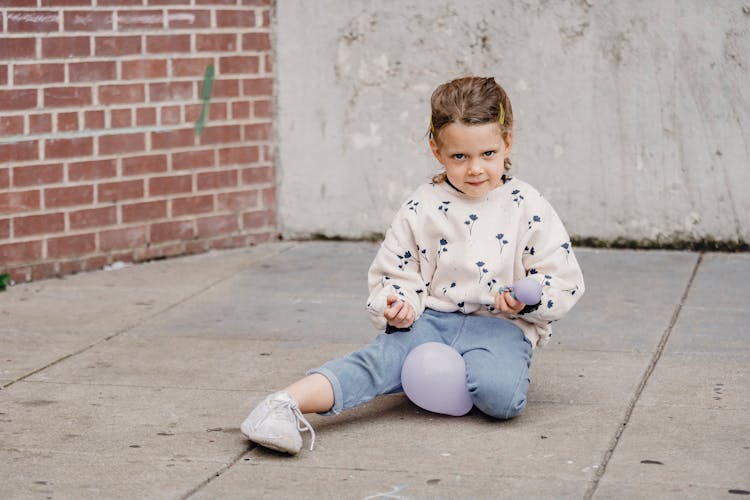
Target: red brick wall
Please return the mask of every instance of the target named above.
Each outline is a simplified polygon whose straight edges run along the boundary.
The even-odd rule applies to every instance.
[[[16,282],[100,268],[113,261],[136,261],[230,247],[246,246],[272,239],[275,233],[275,177],[271,153],[272,63],[270,41],[271,0],[0,0],[0,273],[9,271]],[[203,75],[210,62],[215,66],[215,77],[208,121],[198,137],[194,125],[200,113]]]

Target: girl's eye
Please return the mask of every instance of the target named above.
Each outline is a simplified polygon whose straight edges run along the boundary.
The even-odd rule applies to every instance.
[[[492,157],[497,153],[494,151],[485,151],[483,154],[483,156],[488,158]]]
[[[453,158],[457,160],[461,160],[465,158],[465,155],[461,153],[458,153],[453,155]]]

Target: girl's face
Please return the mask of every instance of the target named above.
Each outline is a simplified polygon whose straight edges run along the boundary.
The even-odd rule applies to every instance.
[[[439,130],[440,145],[436,142],[434,136],[429,142],[435,158],[445,167],[447,177],[451,184],[465,194],[473,198],[483,197],[502,184],[502,177],[504,173],[504,160],[509,156],[512,144],[512,135],[508,135],[508,144],[503,140],[499,123],[488,123],[477,125],[466,125],[459,123],[452,123]]]

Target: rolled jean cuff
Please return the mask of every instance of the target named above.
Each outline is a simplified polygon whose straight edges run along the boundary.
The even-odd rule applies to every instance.
[[[343,411],[343,395],[341,385],[338,379],[334,373],[325,367],[313,369],[308,371],[305,375],[320,374],[328,379],[332,386],[334,394],[334,403],[332,408],[326,412],[320,412],[319,414],[324,416],[337,415]]]

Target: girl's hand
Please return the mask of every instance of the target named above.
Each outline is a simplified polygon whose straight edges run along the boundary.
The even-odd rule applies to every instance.
[[[386,319],[388,324],[397,328],[408,328],[413,324],[415,317],[415,312],[411,305],[404,301],[398,299],[398,297],[394,295],[389,295],[387,298],[387,306],[384,312],[384,316]]]
[[[526,305],[513,297],[510,291],[506,291],[502,293],[496,293],[495,300],[495,309],[506,314],[516,314],[523,310]]]

